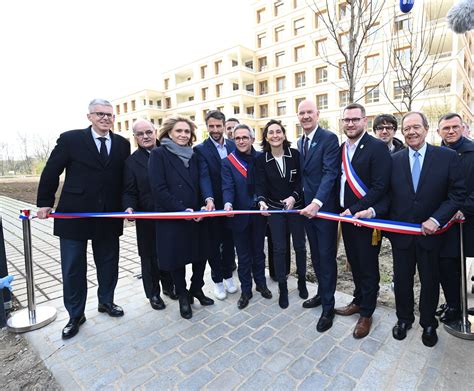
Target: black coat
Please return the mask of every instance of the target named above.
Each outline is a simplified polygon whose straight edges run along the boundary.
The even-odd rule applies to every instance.
[[[37,207],[53,207],[55,202],[55,194],[59,184],[59,178],[63,171],[66,171],[64,184],[56,210],[58,212],[117,212],[122,210],[122,204],[121,199],[124,162],[130,154],[130,143],[122,137],[110,132],[112,142],[109,158],[106,164],[102,162],[90,128],[73,130],[61,134],[50,156],[42,173],[38,189],[37,202]],[[96,239],[113,236],[120,236],[123,232],[123,219],[112,219],[86,218],[84,219],[54,219],[54,234],[63,238],[78,240]]]
[[[148,168],[151,189],[154,202],[154,210],[160,212],[170,212],[183,211],[189,207],[196,211],[201,209],[199,184],[199,176],[197,160],[194,154],[189,162],[189,168],[184,167],[184,162],[161,146],[151,151]],[[201,223],[197,223],[192,220],[156,220],[156,240],[159,266],[161,270],[170,271],[175,270],[191,262],[204,260],[206,256],[203,249],[204,237],[204,231],[201,227]]]
[[[124,186],[122,198],[122,204],[124,210],[130,207],[135,211],[150,212],[154,210],[154,204],[148,174],[148,162],[150,153],[146,150],[142,148],[138,148],[125,162],[124,173]],[[143,257],[156,257],[155,220],[136,219],[136,231],[139,256]]]

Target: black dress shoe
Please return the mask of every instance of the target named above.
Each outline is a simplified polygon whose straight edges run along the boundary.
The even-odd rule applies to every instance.
[[[180,313],[183,318],[188,319],[192,318],[192,309],[190,303],[190,296],[188,292],[187,291],[179,295],[178,299],[179,303]]]
[[[251,293],[249,294],[242,293],[238,301],[237,305],[238,309],[243,309],[248,306],[249,302],[253,295]]]
[[[269,290],[267,286],[257,286],[256,289],[256,291],[261,293],[261,296],[265,298],[266,299],[270,299],[272,298],[272,294],[270,290]]]
[[[472,307],[467,310],[468,315],[474,315],[474,307]]]
[[[432,326],[427,326],[429,327],[424,328],[422,335],[422,341],[424,345],[428,347],[432,347],[435,346],[438,340],[438,337],[436,332],[436,328]]]
[[[75,318],[70,318],[69,321],[63,329],[62,332],[62,339],[67,339],[71,338],[77,334],[79,330],[80,325],[82,325],[86,320],[86,318],[83,314],[81,317]]]
[[[321,297],[318,295],[315,296],[303,302],[302,306],[304,307],[302,308],[315,308],[321,305]]]
[[[151,307],[156,310],[162,310],[166,308],[166,306],[161,297],[159,296],[161,295],[156,295],[152,297],[151,296],[150,301]]]
[[[405,322],[400,322],[400,321],[393,327],[392,332],[393,338],[398,340],[402,340],[406,338],[407,332],[413,326],[409,323]]]
[[[440,321],[446,324],[448,324],[457,321],[461,319],[461,311],[457,309],[449,307],[448,306],[444,313],[440,318]]]
[[[193,303],[194,303],[194,298],[195,298],[199,301],[202,306],[207,306],[212,305],[214,304],[214,300],[204,295],[203,291],[201,290],[196,292],[191,292],[190,290],[190,302]]]
[[[100,303],[98,306],[98,311],[102,313],[106,312],[109,316],[114,317],[120,317],[124,315],[124,313],[123,309],[119,306],[113,303]]]
[[[178,296],[175,292],[174,289],[167,289],[163,288],[163,294],[167,296],[171,299],[174,300],[178,300]]]
[[[326,331],[331,328],[333,324],[333,320],[335,315],[334,310],[330,310],[332,311],[323,312],[317,324],[316,328],[318,332],[322,332]]]

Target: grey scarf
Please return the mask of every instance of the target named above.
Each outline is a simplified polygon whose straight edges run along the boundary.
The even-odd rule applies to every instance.
[[[181,146],[176,143],[167,137],[166,137],[160,140],[162,146],[168,151],[176,156],[183,162],[185,167],[188,168],[189,166],[189,160],[192,158],[193,150],[191,146]]]

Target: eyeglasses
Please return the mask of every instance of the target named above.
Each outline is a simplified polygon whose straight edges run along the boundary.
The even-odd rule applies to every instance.
[[[461,128],[461,126],[457,125],[453,125],[455,126],[450,126],[442,127],[441,130],[444,131],[449,132],[451,130],[455,131],[453,132],[458,132]]]
[[[148,130],[144,132],[137,132],[133,134],[138,138],[142,138],[146,135],[147,137],[151,137],[153,135],[154,131],[150,130]]]
[[[342,118],[341,121],[345,124],[347,125],[351,123],[351,122],[355,125],[357,125],[364,117],[360,118]]]
[[[379,126],[374,129],[377,131],[381,131],[385,130],[390,131],[395,129],[394,126],[388,125],[390,126]]]
[[[95,112],[90,113],[93,114],[94,114],[100,119],[104,119],[102,118],[107,117],[107,119],[111,119],[115,116],[114,115],[113,113]]]
[[[234,138],[235,142],[248,142],[250,139],[251,138],[247,136],[244,136],[240,137],[236,137]]]

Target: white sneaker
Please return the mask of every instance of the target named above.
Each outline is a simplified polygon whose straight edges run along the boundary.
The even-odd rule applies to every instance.
[[[234,283],[233,279],[232,277],[228,279],[224,279],[225,287],[226,291],[231,294],[235,293],[237,292],[237,288]]]
[[[224,300],[226,297],[227,296],[225,288],[223,282],[219,283],[215,283],[214,286],[214,295],[216,299],[220,300]]]

